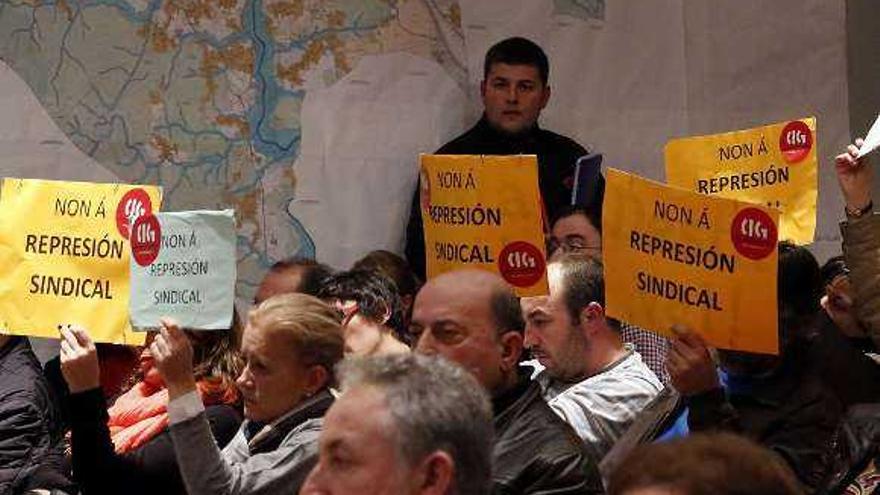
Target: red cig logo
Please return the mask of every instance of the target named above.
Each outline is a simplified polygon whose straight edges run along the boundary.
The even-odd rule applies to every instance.
[[[787,163],[792,164],[802,161],[810,152],[812,148],[813,140],[812,132],[805,122],[799,121],[791,121],[784,127],[779,139],[779,147],[784,159]]]
[[[158,256],[161,245],[161,228],[158,220],[155,215],[140,216],[135,222],[132,228],[133,234],[131,240],[132,255],[136,263],[141,266],[147,266],[154,262]]]
[[[759,208],[749,207],[740,211],[733,220],[731,227],[731,239],[737,251],[745,257],[754,260],[760,260],[771,254],[776,248],[778,236],[777,226],[771,217]]]
[[[117,227],[119,232],[124,238],[128,239],[130,235],[132,225],[140,218],[152,214],[152,204],[149,196],[143,189],[137,188],[129,191],[123,196],[117,206],[116,215]]]
[[[146,223],[141,223],[137,225],[137,229],[135,233],[138,244],[145,244],[154,242],[157,237],[157,234],[150,224]]]
[[[515,241],[505,246],[500,253],[498,261],[499,270],[503,278],[509,283],[517,287],[530,287],[539,281],[543,277],[546,265],[542,251],[530,243],[523,241]]]

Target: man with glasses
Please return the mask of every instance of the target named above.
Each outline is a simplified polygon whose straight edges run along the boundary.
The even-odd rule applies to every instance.
[[[551,224],[551,234],[547,241],[548,257],[558,253],[571,253],[587,255],[598,258],[602,257],[601,212],[601,207],[586,208],[582,206],[575,205],[562,208]]]

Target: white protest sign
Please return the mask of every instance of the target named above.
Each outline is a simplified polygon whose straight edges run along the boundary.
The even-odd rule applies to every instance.
[[[861,158],[874,150],[880,146],[880,114],[878,116],[865,138],[865,142],[859,150],[857,158]]]
[[[137,329],[150,329],[158,327],[161,316],[173,317],[183,328],[212,330],[227,329],[231,326],[236,275],[236,239],[233,210],[217,211],[165,212],[140,218],[132,227],[131,243],[132,247],[130,315],[132,326]]]

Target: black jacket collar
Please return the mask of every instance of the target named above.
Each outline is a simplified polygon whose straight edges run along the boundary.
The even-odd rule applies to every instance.
[[[531,128],[521,133],[514,135],[503,132],[496,129],[489,123],[484,113],[473,129],[478,138],[487,143],[493,143],[499,146],[512,150],[512,154],[519,153],[536,153],[540,143],[541,129],[537,123]]]
[[[534,384],[530,379],[527,371],[521,367],[518,371],[518,379],[516,385],[497,396],[492,398],[492,403],[494,415],[497,421],[506,416],[506,412],[519,408],[522,404],[521,403],[528,400],[525,396],[529,395],[530,389]],[[538,390],[537,385],[534,390]]]

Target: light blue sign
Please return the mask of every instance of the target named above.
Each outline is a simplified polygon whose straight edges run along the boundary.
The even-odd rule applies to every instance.
[[[161,231],[158,254],[152,262],[143,266],[132,256],[130,273],[131,279],[130,316],[132,326],[138,330],[158,329],[161,316],[174,318],[183,328],[212,330],[229,329],[232,321],[236,275],[236,239],[233,210],[218,211],[161,212],[155,214]]]

